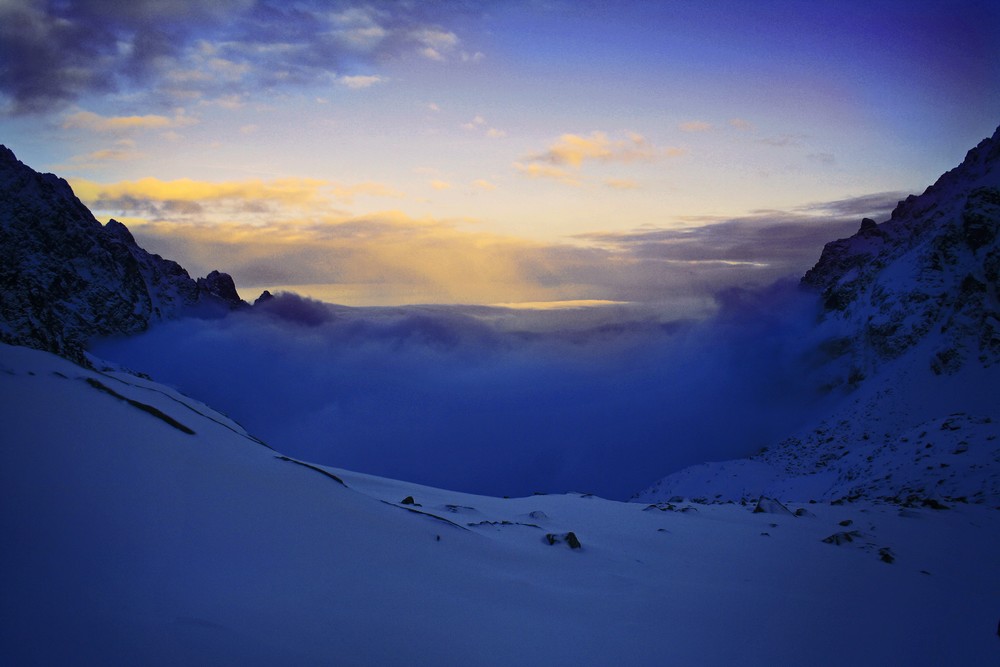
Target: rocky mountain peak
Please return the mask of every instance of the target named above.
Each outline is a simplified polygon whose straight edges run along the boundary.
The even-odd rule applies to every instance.
[[[74,194],[68,183],[55,175],[38,173],[19,161],[10,149],[0,145],[0,341],[43,349],[82,362],[84,345],[94,336],[137,333],[156,321],[176,317],[193,309],[229,309],[243,306],[230,276],[216,272],[196,282],[180,265],[139,248],[126,226],[114,220],[103,226]]]
[[[920,196],[911,196],[897,205],[888,221],[878,224],[866,218],[856,235],[827,244],[817,264],[803,276],[802,285],[821,293],[825,308],[824,319],[841,322],[848,333],[838,348],[853,357],[851,375],[862,378],[873,365],[899,356],[918,345],[928,344],[929,363],[936,372],[952,372],[972,357],[987,365],[1000,361],[1000,301],[997,294],[1000,275],[1000,127],[993,135],[971,150],[960,165],[944,174]]]

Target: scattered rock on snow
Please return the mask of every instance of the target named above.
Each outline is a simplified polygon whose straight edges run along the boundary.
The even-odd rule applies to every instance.
[[[757,503],[752,513],[760,513],[783,514],[794,515],[790,510],[781,503],[778,500],[761,495],[758,499]]]
[[[582,549],[582,545],[574,532],[571,531],[561,535],[554,534],[552,533],[546,534],[545,539],[549,545],[553,545],[564,542],[568,545],[570,549]]]
[[[861,534],[856,530],[854,531],[842,531],[831,535],[823,539],[822,542],[830,544],[839,545],[850,543],[857,539],[861,539]]]

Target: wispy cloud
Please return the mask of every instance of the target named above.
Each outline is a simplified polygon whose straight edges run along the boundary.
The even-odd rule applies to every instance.
[[[404,194],[382,183],[370,182],[348,184],[316,179],[292,178],[268,180],[255,179],[239,181],[212,182],[187,179],[165,180],[153,178],[104,184],[82,179],[72,180],[72,186],[79,197],[95,210],[109,212],[113,215],[154,220],[172,219],[180,210],[175,205],[180,202],[198,203],[203,222],[214,222],[238,216],[265,221],[278,221],[299,216],[306,211],[324,213],[340,211],[339,206],[351,204],[359,196],[378,198],[402,198]],[[183,212],[192,213],[189,206]]]
[[[153,114],[147,115],[119,116],[104,116],[83,109],[65,116],[62,123],[63,129],[83,129],[98,132],[118,132],[151,129],[171,129],[193,125],[198,123],[198,119],[180,111],[171,116]]]
[[[353,76],[341,76],[338,80],[339,83],[351,89],[361,89],[368,88],[377,84],[382,83],[387,79],[378,75],[355,75]]]
[[[476,115],[473,119],[461,125],[462,129],[469,131],[473,131],[482,132],[486,137],[494,139],[502,138],[506,136],[506,132],[490,125],[483,115]]]
[[[744,119],[738,118],[733,118],[729,120],[729,125],[737,130],[746,131],[752,130],[754,127],[752,123]]]
[[[530,156],[529,161],[578,168],[588,161],[611,162],[625,162],[646,161],[654,159],[663,153],[648,142],[642,135],[631,133],[624,139],[611,139],[605,132],[595,131],[588,135],[564,134],[544,152]]]
[[[629,179],[612,178],[605,180],[605,184],[610,188],[617,190],[635,190],[641,187],[636,181]]]
[[[807,138],[804,134],[784,134],[775,136],[761,138],[756,141],[761,144],[774,147],[781,147],[796,146],[801,144],[803,140]]]
[[[690,133],[705,132],[712,129],[712,124],[699,120],[694,120],[681,123],[678,127],[681,131]]]
[[[791,210],[767,210],[732,219],[705,218],[690,220],[688,226],[681,228],[646,227],[626,232],[584,234],[576,238],[615,253],[637,258],[665,262],[703,264],[727,264],[733,267],[743,266],[774,279],[784,275],[801,274],[818,259],[820,250],[827,242],[855,233],[862,217],[885,218],[905,193],[888,192],[832,201],[814,203]]]
[[[614,163],[625,164],[653,161],[669,157],[675,157],[685,154],[684,149],[673,147],[657,147],[640,134],[628,133],[625,138],[613,139],[604,132],[594,131],[587,135],[563,134],[544,151],[526,156],[523,160],[514,163],[514,167],[523,175],[533,178],[544,178],[574,186],[582,185],[586,180],[580,171],[586,163],[606,164]],[[633,183],[627,179],[610,179],[605,181],[607,186],[628,189]]]
[[[579,177],[569,171],[553,165],[535,162],[525,164],[520,162],[516,162],[512,165],[521,174],[530,178],[554,180],[564,184],[576,187],[581,185],[582,183]]]
[[[426,58],[435,61],[445,61],[459,44],[459,38],[455,33],[437,28],[426,27],[412,31],[411,36],[421,47],[419,52]]]
[[[130,139],[122,139],[115,142],[113,147],[100,149],[84,154],[72,156],[66,168],[98,168],[109,163],[123,162],[142,158],[142,153],[136,150],[134,141]]]

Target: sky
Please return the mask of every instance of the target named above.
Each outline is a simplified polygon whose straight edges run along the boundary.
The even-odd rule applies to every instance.
[[[898,199],[920,192],[1000,124],[1000,10],[992,2],[862,1],[835,2],[572,2],[556,0],[393,2],[232,0],[86,1],[0,0],[0,141],[32,168],[62,175],[101,221],[113,217],[128,224],[141,244],[201,275],[216,268],[232,273],[243,296],[251,300],[263,289],[291,288],[304,295],[348,305],[626,303],[654,309],[667,319],[710,313],[721,289],[765,284],[813,265],[825,242],[854,233],[864,215],[884,220]]]

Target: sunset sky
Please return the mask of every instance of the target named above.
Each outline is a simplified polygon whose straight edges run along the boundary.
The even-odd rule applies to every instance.
[[[704,312],[720,288],[765,283],[813,264],[824,242],[853,232],[863,215],[883,220],[899,198],[921,191],[1000,124],[1000,9],[990,2],[737,2],[733,1],[609,2],[532,1],[346,2],[255,0],[139,0],[135,2],[0,0],[0,140],[29,166],[64,176],[102,222],[113,216],[129,225],[141,244],[202,275],[214,267],[232,273],[245,299],[282,286],[351,306],[411,303],[510,303],[591,300],[651,304],[674,316]]]

